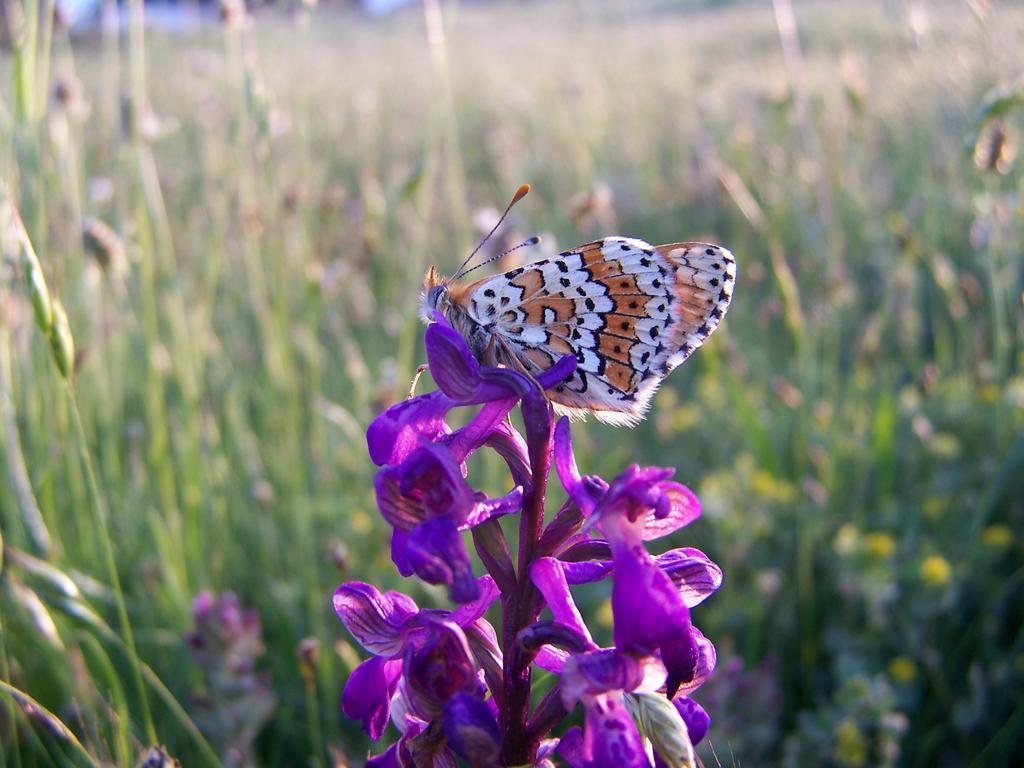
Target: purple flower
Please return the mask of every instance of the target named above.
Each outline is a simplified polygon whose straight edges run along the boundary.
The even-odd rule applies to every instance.
[[[342,711],[349,717],[362,723],[364,731],[374,740],[379,739],[387,725],[390,717],[389,707],[391,698],[395,694],[402,669],[402,661],[376,656],[359,665],[352,671],[342,695]]]
[[[392,528],[391,555],[401,574],[446,587],[456,610],[421,609],[410,597],[355,581],[339,586],[333,604],[344,626],[372,656],[352,670],[342,696],[342,710],[377,741],[391,722],[399,732],[398,741],[366,764],[379,767],[553,765],[556,755],[575,768],[650,768],[706,734],[711,718],[690,696],[715,669],[715,647],[691,624],[690,611],[722,585],[722,570],[699,550],[682,546],[653,556],[645,544],[679,530],[700,516],[700,504],[688,488],[671,480],[672,469],[631,466],[610,482],[579,473],[566,418],[556,423],[544,391],[571,376],[577,361],[569,355],[535,378],[515,369],[484,366],[444,318],[436,314],[425,335],[426,357],[439,390],[393,406],[372,421],[366,437],[371,458],[380,468],[374,482],[379,511]],[[598,647],[571,592],[572,586],[610,579],[614,646]],[[480,450],[494,452],[508,469],[510,492],[494,498],[474,488],[468,476],[469,456]],[[551,461],[569,498],[549,519],[544,506]],[[583,725],[551,739],[551,731],[577,706],[583,710]],[[559,683],[542,695],[531,686],[534,667],[556,674]],[[633,721],[655,711],[669,740],[644,731]],[[477,410],[455,430],[447,421],[452,410],[473,406]],[[498,601],[502,615],[500,638],[483,614]],[[516,552],[506,537],[511,527],[500,518],[519,514]],[[488,576],[476,577],[466,531]],[[519,407],[524,433],[512,426],[511,411]]]
[[[569,709],[578,702],[582,704],[585,714],[583,737],[579,757],[587,768],[638,768],[650,765],[642,738],[625,704],[624,695],[631,692],[655,692],[665,680],[665,669],[656,658],[638,656],[612,649],[600,649],[570,656],[563,668],[560,687],[563,702]]]
[[[451,442],[461,443],[461,458],[488,440],[494,430],[520,399],[524,400],[524,411],[529,411],[532,418],[527,420],[528,432],[546,419],[547,404],[542,391],[573,375],[576,363],[575,357],[567,356],[534,380],[508,368],[483,368],[473,356],[463,339],[440,314],[426,331],[425,343],[430,369],[441,391],[415,397],[391,407],[375,419],[368,429],[367,439],[370,456],[378,466],[400,463],[419,446],[421,439],[436,441],[453,432],[443,419],[453,407],[483,403],[488,405],[462,433],[451,437]]]
[[[458,462],[447,447],[425,442],[398,465],[386,467],[379,472],[375,481],[378,505],[382,515],[396,530],[392,540],[392,557],[403,576],[415,573],[428,583],[449,585],[452,599],[457,602],[470,602],[478,597],[477,584],[469,556],[459,532],[477,525],[488,519],[518,511],[522,501],[522,489],[517,487],[504,497],[491,499],[473,490],[464,479]]]
[[[440,392],[433,392],[398,403],[389,408],[373,421],[367,431],[367,442],[371,459],[377,465],[398,464],[420,445],[420,437],[434,441],[452,431],[443,419],[456,403]]]
[[[477,670],[493,658],[494,650],[489,640],[494,637],[494,631],[482,616],[499,594],[490,577],[482,577],[479,584],[480,599],[455,611],[421,610],[411,598],[398,592],[382,593],[373,586],[362,582],[349,582],[341,585],[334,594],[334,608],[342,622],[352,635],[373,657],[359,665],[350,676],[342,696],[342,708],[346,715],[362,722],[364,729],[373,740],[379,739],[391,716],[393,698],[400,694],[410,715],[426,722],[442,712],[445,701],[458,692],[479,689]]]
[[[667,689],[670,699],[682,684],[692,680],[696,672],[699,652],[690,620],[688,601],[680,588],[643,545],[644,541],[667,535],[695,520],[700,514],[699,501],[685,486],[669,481],[672,469],[629,467],[609,485],[596,478],[585,478],[580,475],[573,456],[567,418],[557,425],[555,436],[555,465],[561,482],[590,525],[596,525],[606,537],[611,550],[614,580],[612,598],[615,644],[619,649],[641,653],[658,652],[668,671]],[[700,582],[710,585],[716,581],[707,561],[701,581],[685,588],[691,600],[701,596]],[[674,559],[666,563],[670,570],[680,570],[681,564]],[[699,566],[692,555],[687,567]]]
[[[665,691],[667,671],[661,660],[655,657],[644,657],[617,649],[599,649],[594,643],[569,590],[567,575],[575,564],[564,563],[554,558],[540,558],[531,568],[531,578],[543,594],[556,622],[538,625],[522,636],[527,645],[542,646],[536,659],[539,665],[562,676],[560,687],[564,704],[568,710],[579,700],[587,713],[581,742],[570,750],[574,759],[564,755],[571,765],[592,768],[609,764],[606,756],[633,754],[633,744],[640,734],[622,718],[622,697],[625,693]],[[673,702],[686,724],[690,741],[695,744],[706,734],[710,719],[698,704],[684,695],[693,692],[710,675],[715,663],[715,647],[695,628],[690,626],[688,630],[690,642],[697,648],[693,674]],[[625,764],[647,766],[645,755],[639,762]],[[703,556],[691,558],[696,564],[707,560]],[[672,557],[670,563],[678,562],[680,558]]]
[[[446,702],[444,717],[444,732],[451,749],[469,765],[484,767],[498,765],[500,753],[500,732],[494,712],[481,698],[464,693],[458,693]]]
[[[611,510],[627,513],[633,523],[639,518],[642,522],[641,535],[642,540],[651,540],[668,535],[696,520],[700,515],[700,505],[695,495],[686,487],[667,480],[673,473],[672,469],[653,467],[643,469],[632,464],[611,486],[596,475],[582,476],[579,471],[573,453],[568,419],[563,417],[556,426],[554,448],[556,472],[565,489],[582,514],[593,522],[597,522]]]
[[[451,598],[458,603],[477,599],[476,582],[460,531],[471,529],[492,518],[519,511],[525,487],[532,482],[529,470],[531,460],[525,440],[504,421],[510,411],[521,398],[529,432],[549,431],[548,407],[541,388],[558,382],[572,373],[576,361],[560,362],[536,381],[509,369],[481,367],[457,332],[441,318],[426,330],[426,347],[431,370],[443,392],[427,394],[392,407],[372,422],[367,437],[371,458],[383,467],[375,481],[378,503],[382,516],[394,527],[391,558],[404,576],[415,574],[429,583],[449,585]],[[519,485],[502,498],[490,499],[472,489],[464,479],[463,464],[468,455],[487,443],[504,458]],[[477,416],[461,429],[453,432],[443,418],[457,404],[486,403]]]
[[[677,697],[673,703],[687,727],[688,735],[691,744],[696,745],[702,740],[709,730],[711,719],[707,712],[695,701],[687,697]]]
[[[269,676],[258,672],[257,664],[264,651],[259,614],[253,609],[244,610],[237,596],[231,591],[217,596],[207,590],[197,594],[193,602],[193,617],[194,629],[186,639],[204,682],[204,688],[193,695],[193,718],[226,762],[243,763],[251,760],[255,740],[262,728],[272,718],[276,705]]]

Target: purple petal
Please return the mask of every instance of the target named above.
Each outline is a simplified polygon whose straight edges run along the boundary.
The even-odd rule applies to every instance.
[[[655,561],[640,545],[615,552],[612,603],[615,645],[620,649],[649,652],[690,629],[689,611],[675,586],[666,574],[659,569]]]
[[[703,739],[709,730],[711,719],[707,712],[695,701],[686,697],[678,697],[672,702],[686,724],[689,738],[692,745],[696,745]]]
[[[400,660],[389,660],[378,656],[361,663],[351,673],[342,694],[342,710],[347,717],[361,721],[364,730],[374,742],[381,737],[387,725],[390,714],[390,700],[397,687],[403,664]]]
[[[500,595],[499,591],[492,577],[485,575],[478,579],[478,585],[479,597],[472,601],[464,603],[451,613],[450,618],[462,627],[466,627],[481,618]]]
[[[530,388],[537,388],[535,384],[523,374],[507,369],[481,367],[461,335],[439,314],[435,314],[435,321],[428,326],[425,335],[425,343],[428,361],[432,375],[439,388],[444,394],[463,405],[489,402],[522,394]]]
[[[459,768],[459,764],[452,751],[447,748],[438,748],[432,744],[428,745],[435,750],[431,755],[431,768]],[[419,757],[426,752],[423,750],[410,750],[415,757]],[[435,738],[432,734],[428,733],[418,738],[421,740],[428,738],[432,739]],[[409,761],[409,768],[413,768],[416,764],[414,759]]]
[[[566,649],[573,654],[583,653],[595,647],[593,642],[571,627],[557,622],[546,622],[536,622],[519,631],[516,641],[541,669],[560,674],[568,661],[576,656],[566,653]]]
[[[668,689],[671,696],[677,687],[693,677],[698,659],[698,650],[693,639],[688,609],[677,588],[640,544],[630,547],[618,547],[614,558],[614,579],[612,599],[615,644],[619,649],[650,653],[657,648],[668,672]]]
[[[470,512],[475,502],[473,491],[463,477],[460,465],[446,447],[424,442],[400,464],[386,467],[378,472],[374,482],[378,506],[383,517],[394,527],[409,530],[432,515],[451,516],[460,524]]]
[[[397,530],[408,531],[421,521],[425,516],[422,506],[412,499],[401,493],[402,465],[388,466],[378,472],[374,479],[375,492],[378,508],[385,520]]]
[[[563,416],[555,426],[554,452],[555,462],[555,471],[568,497],[578,507],[585,517],[589,517],[593,513],[597,503],[607,491],[609,484],[596,475],[582,476],[572,453],[572,438],[569,428],[568,417]]]
[[[426,716],[430,719],[440,713],[443,703],[460,691],[473,691],[478,687],[477,668],[465,634],[460,626],[449,620],[424,616],[423,631],[416,644],[408,646],[404,659],[404,671],[405,689],[410,695],[410,705],[413,710]]]
[[[496,498],[485,498],[475,504],[460,528],[470,528],[490,519],[518,512],[523,508],[523,491],[522,487],[517,487],[504,496]]]
[[[460,403],[467,403],[473,396],[479,385],[479,365],[462,336],[456,331],[439,315],[435,315],[435,321],[429,325],[425,333],[425,346],[431,374],[441,391],[447,396]]]
[[[561,694],[566,707],[571,707],[578,701],[610,692],[634,691],[643,682],[646,668],[641,658],[615,649],[600,649],[572,655],[563,669],[561,683]]]
[[[500,421],[484,443],[497,452],[505,461],[516,485],[522,486],[526,491],[532,487],[532,474],[530,470],[528,450],[525,439],[513,426],[506,421]]]
[[[348,582],[339,586],[333,597],[334,608],[345,627],[366,650],[380,656],[397,656],[401,651],[405,636],[405,629],[409,620],[418,610],[414,600],[397,592],[389,592],[385,595],[372,585],[361,582]]]
[[[689,695],[700,687],[712,675],[717,663],[717,653],[713,643],[696,628],[691,626],[690,636],[695,647],[697,656],[694,670],[689,680],[682,681],[677,690],[672,692],[669,696]]]
[[[419,608],[414,599],[398,591],[390,590],[384,594],[390,600],[395,612],[410,617],[419,612]]]
[[[411,576],[414,572],[408,556],[408,532],[399,528],[394,528],[392,532],[391,543],[391,557],[397,569],[402,576],[407,578]]]
[[[544,557],[535,561],[531,567],[530,574],[531,580],[544,597],[556,621],[577,630],[592,645],[592,637],[573,599],[563,570],[564,564],[554,558]]]
[[[699,550],[694,548],[680,548],[668,551],[656,557],[657,564],[669,577],[677,587],[687,607],[692,608],[699,604],[720,587],[723,579],[722,569]]]
[[[412,530],[409,535],[407,549],[410,564],[414,572],[427,583],[449,585],[449,597],[455,602],[464,603],[476,600],[479,596],[479,587],[472,571],[472,564],[456,525],[449,516],[430,518]]]
[[[533,662],[542,669],[557,674],[561,674],[570,655],[566,650],[549,645],[545,645],[539,651]]]
[[[556,754],[560,757],[572,768],[587,768],[586,760],[583,754],[583,732],[580,727],[574,726],[566,731],[566,732],[561,738],[556,749]]]
[[[206,621],[212,616],[217,604],[216,596],[210,590],[201,590],[195,597],[192,604],[192,616],[194,625],[198,625]]]
[[[609,694],[598,696],[589,706],[585,705],[585,718],[583,752],[588,768],[650,768],[651,764],[646,752],[643,741],[630,714],[623,703],[621,693]]]
[[[575,355],[567,354],[562,357],[549,369],[536,376],[536,379],[543,389],[547,390],[566,380],[572,376],[576,369],[578,362]]]
[[[660,488],[666,503],[666,514],[661,517],[654,515],[649,515],[644,519],[643,540],[651,540],[668,535],[696,520],[701,515],[701,508],[699,500],[689,489],[680,484],[672,482],[662,482]]]
[[[588,533],[577,533],[567,541],[559,553],[559,559],[568,562],[581,562],[593,560],[608,560],[612,558],[610,545],[607,539],[593,536]]]
[[[470,510],[474,502],[474,494],[463,475],[461,464],[446,446],[424,442],[421,447],[412,453],[398,468],[401,473],[401,490],[402,494],[417,501],[427,514],[454,516],[461,520]]]
[[[663,481],[670,477],[674,470],[660,467],[639,467],[633,464],[613,480],[603,497],[595,513],[605,533],[609,517],[622,517],[631,522],[652,517],[651,513],[662,509],[667,517],[671,510],[671,502],[662,491]]]
[[[584,562],[562,562],[562,570],[569,585],[575,585],[594,582],[605,578],[613,571],[613,564],[609,561],[588,561]]]
[[[423,742],[423,731],[427,723],[415,718],[408,718],[403,725],[396,724],[402,734],[396,743],[392,746],[382,755],[368,759],[366,763],[366,768],[414,768],[419,746],[418,742]],[[441,762],[435,762],[436,768],[441,768]]]
[[[366,768],[406,768],[400,759],[398,754],[400,749],[400,744],[394,744],[388,748],[386,752],[381,755],[368,758],[365,764]]]
[[[541,741],[536,754],[536,762],[534,768],[555,768],[555,764],[553,759],[557,753],[557,749],[560,740],[556,738],[548,738]]]
[[[575,504],[585,516],[591,516],[600,493],[594,484],[581,476],[572,449],[571,435],[568,417],[562,417],[558,422],[555,428],[554,445],[554,460],[556,472],[564,489]]]
[[[482,617],[470,624],[464,625],[463,628],[477,664],[483,670],[485,682],[491,692],[493,702],[500,701],[503,683],[503,655],[493,626]]]
[[[451,434],[446,443],[458,461],[462,462],[471,453],[487,442],[493,433],[507,423],[505,419],[516,403],[516,397],[508,397],[485,404],[477,415],[464,427]]]
[[[661,643],[661,656],[668,674],[665,682],[667,695],[670,699],[675,696],[683,684],[692,685],[697,673],[698,666],[700,659],[700,649],[694,636],[692,625],[684,631],[680,632],[674,637]]]
[[[467,693],[458,693],[448,700],[444,707],[443,728],[449,747],[470,765],[484,767],[498,765],[501,746],[501,736],[496,719],[487,704],[479,698]]]
[[[543,620],[535,622],[521,630],[516,636],[516,643],[528,653],[538,653],[546,646],[552,646],[565,649],[575,654],[580,654],[596,648],[591,640],[575,628],[556,621]]]
[[[421,437],[434,441],[451,431],[444,421],[444,416],[456,404],[440,392],[433,392],[406,400],[389,408],[374,419],[367,431],[367,442],[371,459],[378,466],[401,463],[418,445]]]

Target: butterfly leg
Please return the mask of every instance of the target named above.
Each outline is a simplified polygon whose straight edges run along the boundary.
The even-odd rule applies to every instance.
[[[502,350],[499,346],[499,337],[492,334],[489,338],[486,346],[481,357],[481,361],[485,366],[494,367],[507,367],[506,362],[502,354]]]
[[[504,339],[495,334],[490,336],[487,346],[482,354],[482,361],[485,366],[509,368],[525,375],[533,381],[535,377],[525,367],[522,362]]]
[[[540,369],[532,370],[526,366],[526,362],[518,356],[506,341],[497,335],[492,335],[484,354],[484,364],[509,368],[523,375],[543,393],[543,388],[537,380],[535,373],[539,373]]]
[[[417,368],[411,381],[406,400],[414,397],[417,384],[420,378],[425,371],[429,370],[429,364],[420,364]]]

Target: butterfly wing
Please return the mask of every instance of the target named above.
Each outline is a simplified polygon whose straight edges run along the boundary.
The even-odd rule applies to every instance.
[[[513,353],[520,366],[532,374],[546,370],[565,354],[574,354],[579,362],[573,377],[547,393],[558,411],[577,417],[593,412],[599,420],[618,425],[635,425],[643,416],[656,389],[665,376],[700,346],[718,325],[729,304],[735,279],[735,260],[726,249],[705,243],[687,242],[657,246],[625,237],[607,237],[547,259],[468,285],[459,299],[467,313],[497,338],[500,347]]]

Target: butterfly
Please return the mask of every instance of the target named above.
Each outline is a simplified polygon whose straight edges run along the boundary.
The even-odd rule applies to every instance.
[[[530,264],[468,284],[458,283],[476,249],[452,278],[443,278],[433,266],[426,274],[420,314],[427,323],[439,311],[464,338],[477,359],[484,365],[509,367],[534,376],[552,367],[563,355],[575,355],[578,364],[573,376],[545,393],[558,413],[580,418],[592,413],[599,421],[618,426],[634,426],[642,420],[659,385],[672,370],[686,360],[717,328],[730,304],[736,279],[736,258],[724,247],[704,242],[681,242],[655,246],[635,238],[609,236]],[[517,192],[504,214],[530,190],[525,184]],[[533,237],[523,245],[539,242]]]

